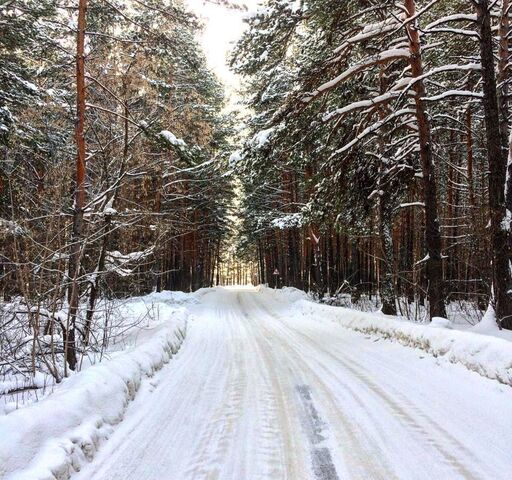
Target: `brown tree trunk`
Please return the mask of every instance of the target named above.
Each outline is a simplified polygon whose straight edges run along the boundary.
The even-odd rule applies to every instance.
[[[427,290],[430,309],[429,317],[446,317],[446,312],[444,300],[444,289],[442,271],[441,240],[438,213],[437,190],[434,168],[430,122],[426,112],[424,103],[425,91],[424,81],[420,80],[414,83],[415,103],[423,181],[423,194],[425,206],[425,240],[428,258],[426,262],[428,283]],[[422,77],[423,70],[419,35],[415,21],[410,21],[406,27],[409,39],[410,59],[410,64],[413,78]],[[414,0],[405,0],[404,5],[408,13],[409,18],[414,17],[416,13]]]
[[[507,292],[511,290],[512,284],[509,263],[508,234],[503,224],[506,216],[505,199],[505,191],[507,156],[506,151],[503,147],[505,143],[500,128],[499,108],[494,63],[490,13],[488,0],[480,0],[475,3],[476,7],[480,38],[479,40],[482,69],[483,91],[483,103],[485,119],[487,152],[489,168],[488,183],[488,189],[490,217],[490,231],[492,254],[492,263],[491,267],[493,294],[493,300],[498,323],[505,328],[512,329],[512,298]]]
[[[387,194],[379,195],[379,225],[380,249],[382,253],[382,258],[380,265],[382,274],[380,284],[380,294],[382,306],[381,309],[382,313],[389,315],[397,315],[393,268],[393,246],[391,226],[391,214],[388,203]]]
[[[90,290],[83,335],[83,342],[86,347],[89,343],[92,323],[95,310],[96,302],[100,294],[100,279],[104,272],[112,228],[112,218],[110,212],[105,215],[103,239],[98,259],[96,271],[93,280],[90,285]],[[123,153],[122,162],[117,177],[114,182],[122,177],[128,160],[129,146],[129,123],[128,121],[129,113],[127,105],[128,99],[128,89],[126,81],[124,79],[123,84],[124,114],[123,125],[124,138],[123,143]],[[115,188],[110,204],[113,206],[120,188],[119,185]],[[105,205],[107,205],[107,198],[105,198]],[[130,70],[130,66],[126,73]]]
[[[510,0],[502,0],[499,28],[498,76],[499,94],[500,126],[501,138],[505,149],[508,149],[508,155],[506,167],[505,206],[508,211],[512,213],[512,137],[509,138],[509,130],[508,126],[509,120],[509,90],[508,86],[509,66],[509,39],[510,31],[509,16]],[[509,233],[508,239],[509,259],[512,260],[512,238]],[[509,218],[509,232],[512,227],[512,219]]]
[[[385,168],[383,162],[383,158],[385,154],[385,143],[384,134],[379,137],[379,151],[381,158],[379,161],[379,182],[377,188],[378,192],[378,225],[381,257],[380,264],[380,269],[381,273],[379,285],[379,291],[381,302],[381,312],[388,315],[397,315],[394,275],[394,254],[392,232],[392,206],[389,192],[381,189]],[[379,79],[380,93],[384,94],[387,88],[387,78],[382,67],[379,73]],[[385,114],[382,108],[379,112],[379,117],[381,121],[385,118]],[[390,188],[386,186],[386,190]]]
[[[75,139],[77,151],[76,162],[75,191],[72,234],[68,270],[70,285],[68,290],[69,318],[64,340],[66,359],[70,369],[75,370],[77,361],[76,356],[75,327],[79,301],[79,285],[78,280],[82,255],[83,219],[85,200],[85,186],[86,150],[84,132],[86,106],[85,101],[85,32],[87,0],[79,0],[78,9],[78,23],[76,53],[76,114]]]
[[[110,233],[110,218],[106,221],[104,237],[102,244],[95,274],[90,286],[90,291],[83,335],[83,342],[86,347],[89,343],[93,317],[94,315],[96,302],[99,296],[100,290],[100,279],[105,269],[106,259]]]
[[[476,209],[475,193],[474,186],[474,172],[473,174],[474,166],[473,146],[472,123],[472,118],[471,105],[468,105],[466,109],[465,116],[466,140],[466,155],[467,169],[468,185],[469,201],[471,212],[471,217],[474,225]]]
[[[499,87],[499,101],[500,123],[500,128],[501,136],[504,148],[506,147],[508,136],[508,121],[509,111],[508,88],[508,73],[509,51],[508,43],[509,29],[509,21],[508,17],[509,13],[509,0],[502,0],[502,8],[499,26],[499,40],[498,63],[498,75],[497,80]]]

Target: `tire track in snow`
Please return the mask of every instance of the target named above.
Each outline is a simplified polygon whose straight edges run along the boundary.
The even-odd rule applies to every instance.
[[[244,358],[236,348],[229,356],[229,362],[226,366],[228,373],[223,388],[223,399],[214,410],[210,419],[199,436],[198,444],[185,471],[185,479],[196,480],[216,480],[221,475],[222,461],[227,455],[230,445],[230,441],[233,437],[236,424],[243,409],[244,393],[247,387],[247,383],[242,373],[245,368]],[[228,331],[230,341],[225,343],[228,350],[236,346],[233,341],[233,330]],[[223,311],[219,308],[217,312],[217,316],[223,315],[228,318],[233,315],[231,311]]]
[[[465,461],[471,463],[473,455],[467,448],[437,422],[432,419],[423,411],[409,401],[405,395],[394,392],[395,397],[392,396],[390,389],[386,391],[379,386],[371,377],[371,373],[360,365],[346,358],[339,357],[327,350],[305,333],[297,331],[295,333],[306,339],[334,361],[343,365],[354,377],[358,379],[383,401],[388,405],[393,414],[401,418],[407,427],[423,437],[427,443],[437,450],[445,460],[447,464],[454,468],[464,480],[477,480],[483,477],[483,472],[476,473],[471,471],[457,458],[446,449],[442,440],[433,436],[430,432],[440,432],[443,438],[447,440],[453,447],[465,456]],[[419,417],[423,422],[417,422]],[[414,411],[414,415],[409,413]]]
[[[237,305],[217,312],[219,322],[226,322],[229,326],[229,333],[225,343],[230,352],[230,363],[228,367],[228,379],[225,385],[226,400],[219,405],[212,415],[212,420],[201,434],[199,443],[186,470],[186,480],[210,480],[220,478],[231,478],[235,479],[256,478],[263,480],[278,478],[286,478],[287,452],[295,451],[285,447],[279,426],[278,412],[282,409],[282,405],[276,395],[279,391],[270,379],[272,375],[257,345],[254,341],[253,334],[244,323],[241,308]],[[301,476],[293,476],[294,480]]]
[[[467,480],[477,480],[485,477],[485,472],[476,467],[476,472],[467,468],[465,463],[473,463],[473,453],[417,405],[411,403],[406,396],[395,391],[393,396],[389,388],[385,391],[372,379],[373,374],[358,363],[351,360],[345,355],[335,355],[317,341],[298,329],[293,329],[287,325],[287,318],[276,314],[268,309],[264,304],[258,306],[269,315],[279,321],[289,334],[297,336],[302,340],[296,343],[302,347],[306,344],[313,346],[313,357],[316,350],[320,351],[332,361],[322,365],[323,370],[332,374],[333,364],[337,363],[350,372],[352,378],[358,379],[382,401],[388,406],[394,416],[400,418],[415,436],[419,435],[442,456],[446,464],[458,473],[458,477]],[[464,463],[456,457],[444,446],[448,442],[451,447],[464,455]],[[348,383],[343,386],[362,401]],[[431,432],[440,432],[441,435],[433,436]],[[317,364],[323,363],[319,359]]]
[[[327,426],[319,414],[313,402],[311,388],[307,385],[297,385],[296,389],[304,411],[302,417],[302,422],[311,446],[311,452],[313,471],[317,480],[339,480],[335,466],[334,467],[332,456],[329,448],[321,444],[327,439],[323,434]]]
[[[351,421],[346,412],[334,402],[332,388],[320,376],[317,369],[312,368],[303,358],[302,344],[294,347],[290,344],[294,333],[288,328],[284,329],[276,319],[273,313],[266,309],[266,306],[257,301],[254,295],[245,295],[250,307],[246,303],[246,311],[255,312],[259,310],[262,314],[256,319],[246,313],[246,317],[266,339],[274,339],[274,342],[268,341],[268,349],[273,355],[273,364],[278,365],[288,364],[292,374],[291,378],[304,384],[304,375],[308,376],[310,384],[314,384],[319,395],[324,412],[330,411],[330,424],[333,428],[341,450],[338,455],[345,467],[347,478],[370,478],[376,480],[388,480],[396,477],[386,462],[378,444],[371,438],[364,436],[358,426]],[[262,321],[266,315],[268,321]],[[279,350],[281,355],[276,355]]]
[[[293,389],[289,384],[289,378],[290,372],[274,354],[269,336],[257,325],[252,321],[241,299],[245,298],[243,294],[239,294],[236,299],[240,307],[240,317],[244,319],[250,332],[254,347],[257,351],[264,366],[270,388],[276,414],[274,418],[272,431],[280,437],[280,455],[281,463],[279,469],[279,475],[262,477],[262,480],[276,479],[295,480],[309,480],[311,476],[304,459],[307,453],[302,442],[302,434],[298,417],[298,412],[293,401]]]

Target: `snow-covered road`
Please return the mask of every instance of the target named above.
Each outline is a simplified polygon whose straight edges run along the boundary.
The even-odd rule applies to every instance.
[[[172,362],[158,373],[130,406],[125,420],[100,450],[94,461],[74,478],[85,480],[204,480],[208,479],[245,480],[445,479],[483,479],[504,480],[512,478],[512,389],[449,363],[438,364],[436,359],[419,351],[350,331],[326,319],[311,320],[296,313],[286,299],[264,291],[216,289],[202,296],[199,304],[191,307],[195,318],[190,324],[184,347]]]

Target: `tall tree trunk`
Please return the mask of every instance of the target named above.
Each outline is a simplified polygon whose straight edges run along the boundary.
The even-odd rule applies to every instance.
[[[485,119],[487,154],[489,167],[488,184],[491,246],[492,250],[492,263],[491,267],[493,294],[493,300],[498,323],[505,328],[512,329],[512,297],[507,292],[511,290],[512,284],[509,266],[508,231],[504,223],[506,219],[505,192],[507,157],[506,151],[503,147],[505,143],[500,125],[499,107],[494,62],[492,36],[489,5],[488,0],[479,0],[476,4],[477,15],[480,37],[480,50],[482,69],[483,91],[483,102]]]
[[[87,0],[79,0],[78,9],[78,17],[76,53],[76,114],[75,137],[77,152],[76,160],[75,191],[72,234],[68,270],[70,285],[68,290],[69,318],[64,340],[66,359],[70,369],[74,370],[77,364],[75,337],[75,327],[79,301],[79,284],[78,280],[82,255],[83,219],[85,200],[85,188],[86,150],[84,132],[86,106],[85,101],[85,33]]]
[[[508,86],[509,66],[509,41],[510,29],[509,16],[510,0],[502,0],[499,28],[498,74],[497,80],[499,87],[499,106],[501,139],[504,145],[504,148],[508,148],[508,154],[506,170],[505,204],[508,211],[512,213],[512,135],[509,140],[509,90]],[[509,237],[509,248],[511,247],[510,243],[511,239]],[[509,220],[512,224],[512,219]]]
[[[511,5],[509,0],[502,0],[499,28],[498,76],[499,92],[500,130],[502,143],[508,141],[503,147],[508,149],[508,154],[506,167],[505,200],[506,212],[508,220],[508,228],[510,233],[512,226],[512,132],[509,132],[509,89],[508,85],[509,69],[509,37],[510,33],[509,10]],[[508,238],[509,258],[512,262],[512,237],[509,232]]]
[[[386,169],[384,164],[385,146],[385,138],[383,134],[379,138],[379,173],[377,190],[378,192],[378,224],[381,256],[380,265],[381,278],[379,284],[379,291],[382,305],[381,309],[382,313],[389,315],[397,315],[394,275],[393,269],[394,259],[394,254],[392,232],[392,209],[389,192],[387,190],[392,187],[387,185],[386,190],[382,190],[381,186],[384,179]],[[384,94],[388,87],[385,72],[382,65],[379,74],[379,85],[380,93]],[[383,122],[385,115],[384,110],[379,109],[379,119]]]
[[[474,172],[473,174],[474,166],[473,144],[472,125],[472,117],[471,106],[469,103],[466,108],[465,117],[466,139],[466,156],[468,184],[469,203],[473,225],[475,225],[476,209],[474,178]]]
[[[425,88],[423,80],[419,80],[414,83],[415,103],[423,181],[423,194],[425,206],[425,240],[428,257],[426,262],[427,272],[427,291],[430,310],[429,317],[446,317],[446,312],[444,300],[444,290],[442,270],[441,242],[437,198],[437,189],[432,151],[431,126],[424,106]],[[415,21],[409,21],[406,27],[409,40],[410,62],[412,77],[417,78],[423,76],[423,69],[419,34]],[[416,15],[414,0],[405,0],[404,5],[410,19]]]
[[[509,0],[502,0],[501,15],[499,25],[499,40],[498,63],[498,75],[497,80],[499,87],[499,102],[500,124],[501,139],[505,148],[509,133],[508,122],[509,111],[508,88],[508,73],[509,51],[508,43],[509,29]]]
[[[96,302],[100,292],[100,279],[105,269],[106,260],[110,234],[111,224],[111,220],[109,216],[105,224],[105,231],[95,274],[91,283],[85,322],[83,336],[83,342],[86,347],[89,344],[92,322],[95,310]]]
[[[382,306],[381,310],[383,314],[392,315],[397,315],[394,281],[393,274],[393,246],[391,226],[391,212],[390,212],[386,193],[379,195],[379,233],[382,258],[380,265],[382,274],[380,284],[380,294]]]

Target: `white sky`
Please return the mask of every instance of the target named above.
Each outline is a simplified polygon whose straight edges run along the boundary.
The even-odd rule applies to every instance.
[[[228,8],[210,3],[206,0],[185,0],[191,10],[192,10],[201,18],[205,25],[200,39],[210,68],[214,71],[219,78],[226,86],[226,92],[229,98],[239,86],[239,80],[229,69],[227,65],[227,57],[232,46],[240,37],[245,27],[242,20],[244,13],[243,11],[228,9]],[[249,10],[255,9],[259,0],[241,0],[239,3],[246,5]]]

